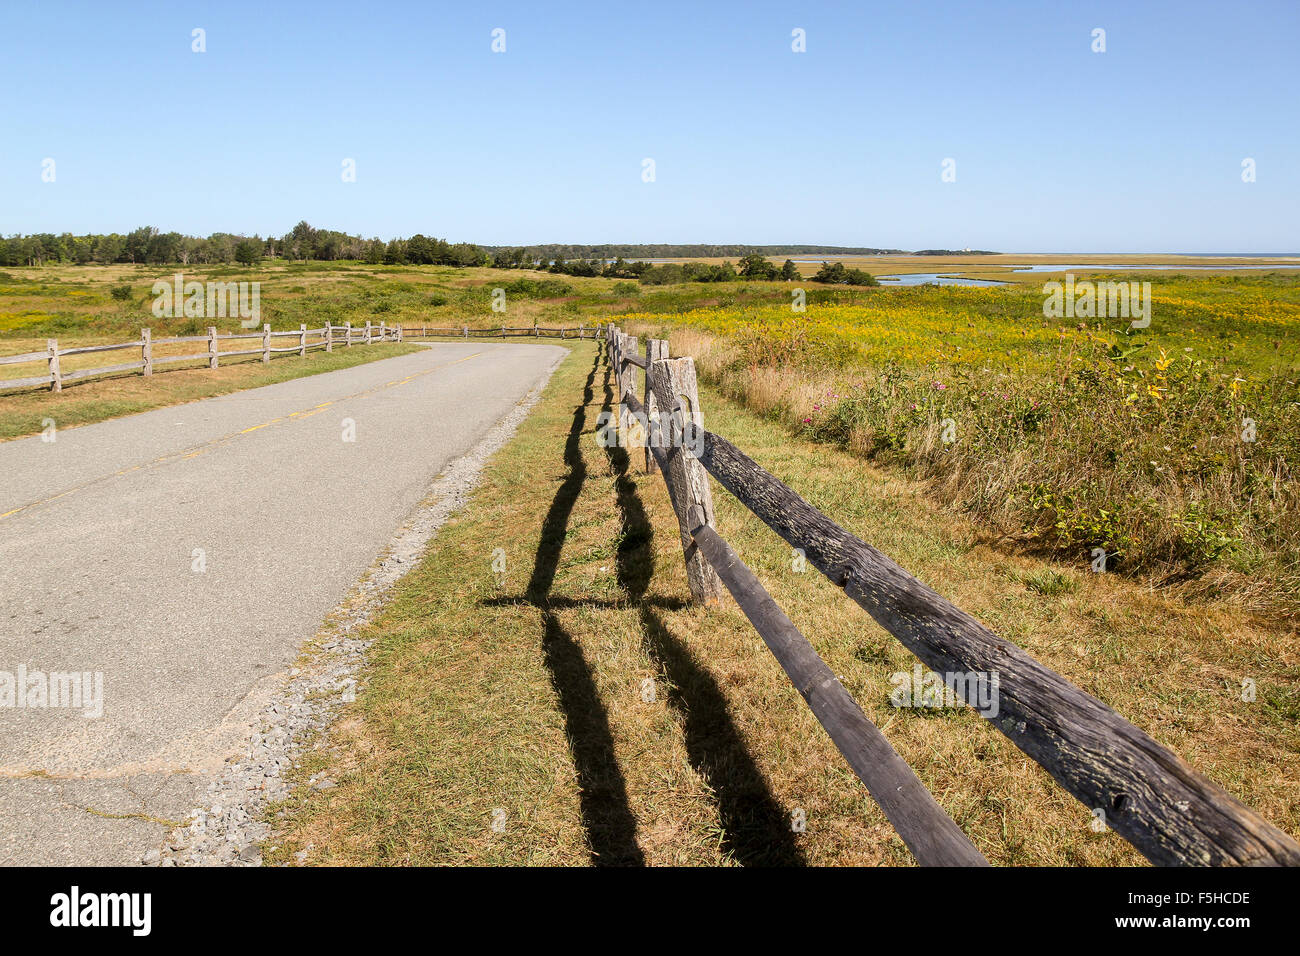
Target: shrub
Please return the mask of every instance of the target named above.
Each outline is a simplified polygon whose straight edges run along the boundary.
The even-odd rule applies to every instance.
[[[876,286],[880,284],[873,276],[863,270],[855,268],[846,268],[841,262],[831,263],[823,262],[821,269],[813,277],[813,281],[831,284],[842,284],[862,286]]]
[[[568,296],[575,294],[573,287],[563,281],[555,279],[545,279],[519,278],[507,284],[503,287],[508,294],[530,298],[556,298]]]

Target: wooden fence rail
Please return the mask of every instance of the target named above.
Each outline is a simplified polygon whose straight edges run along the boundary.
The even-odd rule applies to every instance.
[[[142,369],[144,375],[152,375],[156,365],[207,360],[209,368],[220,368],[221,360],[246,355],[261,355],[262,362],[270,362],[273,356],[296,352],[302,357],[314,348],[332,352],[336,341],[346,349],[375,342],[402,342],[409,338],[425,338],[431,336],[492,337],[521,336],[557,336],[561,338],[596,338],[603,333],[604,326],[548,329],[537,325],[515,328],[471,329],[467,324],[456,328],[436,328],[426,325],[388,325],[381,321],[379,325],[343,323],[310,330],[304,325],[274,333],[267,324],[258,332],[219,333],[210,325],[206,336],[174,336],[170,338],[152,338],[152,329],[140,329],[140,341],[76,346],[71,349],[60,349],[58,338],[49,338],[44,351],[0,356],[0,366],[44,361],[45,374],[23,378],[0,378],[0,390],[47,388],[60,393],[65,382],[93,376]],[[140,349],[140,362],[129,362],[64,372],[60,360],[69,355],[83,355],[121,349]],[[153,346],[172,345],[181,342],[208,342],[208,350],[190,355],[153,356]],[[261,345],[255,349],[221,350],[220,343],[249,338],[261,339]],[[272,347],[272,338],[298,337],[297,345]],[[320,341],[307,342],[308,336],[320,337]]]
[[[620,441],[634,447],[642,444],[663,473],[679,521],[693,599],[704,604],[716,599],[691,563],[706,561],[770,648],[848,762],[922,864],[972,865],[984,860],[944,812],[718,532],[701,475],[707,473],[839,587],[931,669],[940,674],[977,674],[991,676],[997,695],[997,714],[984,712],[971,681],[945,682],[1091,810],[1153,863],[1164,865],[1300,865],[1300,844],[1240,803],[1111,709],[997,635],[813,507],[725,439],[703,428],[691,359],[667,359],[667,342],[656,341],[643,357],[636,355],[635,339],[610,326],[605,345],[620,400]],[[634,368],[646,369],[646,396],[654,396],[655,406],[637,398]]]
[[[987,861],[940,806],[913,771],[865,714],[804,636],[761,585],[758,579],[707,521],[704,509],[697,503],[688,504],[681,485],[672,480],[674,469],[667,449],[654,443],[647,445],[666,478],[674,510],[684,517],[692,544],[733,597],[860,779],[922,865],[987,866]],[[624,397],[634,415],[645,416],[645,406],[629,391]]]
[[[604,333],[606,326],[597,324],[593,329],[582,325],[575,327],[542,327],[538,326],[516,327],[501,326],[489,328],[472,328],[467,325],[456,327],[415,326],[411,325],[405,327],[406,338],[458,336],[464,338],[478,337],[539,336],[566,338],[589,339],[599,339]]]
[[[47,350],[0,357],[0,365],[42,362],[48,364],[44,375],[14,379],[0,379],[0,390],[45,388],[60,392],[64,383],[99,375],[139,370],[146,376],[153,375],[156,366],[187,361],[207,361],[210,369],[218,368],[221,359],[261,354],[263,362],[269,362],[273,355],[295,353],[303,357],[312,349],[333,350],[334,332],[348,332],[347,345],[352,345],[351,326],[327,326],[310,330],[303,324],[296,330],[272,331],[269,325],[264,325],[261,331],[220,334],[211,326],[206,335],[180,336],[154,339],[149,328],[141,329],[141,339],[134,341],[59,349],[58,339],[47,340]],[[61,360],[66,357],[125,349],[140,349],[140,360],[90,368],[65,371]],[[403,326],[387,326],[384,322],[375,328],[369,323],[357,329],[365,335],[358,343],[403,341]],[[205,351],[186,355],[154,357],[154,346],[204,341],[208,345]],[[259,347],[221,351],[220,342],[251,339],[261,340]],[[298,340],[293,346],[274,347],[271,340],[291,336]],[[308,337],[319,337],[319,341],[308,341]]]
[[[141,340],[59,349],[57,338],[48,340],[46,350],[0,357],[0,365],[45,362],[48,367],[43,375],[12,379],[0,379],[0,391],[46,387],[56,392],[61,391],[63,383],[98,375],[139,370],[146,376],[153,375],[156,366],[180,362],[207,360],[209,369],[219,368],[220,359],[261,354],[263,362],[269,362],[274,355],[295,353],[304,358],[309,350],[317,349],[332,352],[336,341],[347,349],[354,345],[443,335],[504,337],[508,335],[555,336],[562,338],[595,339],[604,333],[605,326],[561,328],[538,327],[472,329],[465,325],[458,328],[438,328],[426,326],[389,326],[384,322],[355,327],[349,321],[343,325],[327,325],[321,328],[273,331],[266,325],[259,331],[221,333],[209,326],[207,334],[154,339],[150,329],[141,329]],[[60,361],[63,357],[135,348],[141,350],[141,361],[64,372]],[[186,342],[206,342],[207,351],[187,355],[154,357],[153,346],[176,344]],[[256,348],[220,351],[220,341],[260,339],[262,344]],[[272,347],[271,339],[291,336],[299,339],[293,346]],[[308,336],[319,337],[319,341],[308,342]]]

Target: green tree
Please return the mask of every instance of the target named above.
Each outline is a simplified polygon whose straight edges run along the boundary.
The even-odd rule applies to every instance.
[[[144,226],[136,229],[127,234],[125,241],[125,256],[133,263],[144,263],[147,259],[148,247],[153,238],[157,235],[158,231],[155,227]]]
[[[813,276],[813,280],[819,282],[841,284],[847,282],[847,272],[845,266],[840,262],[831,263],[823,262],[818,272]]]
[[[740,276],[744,278],[764,280],[770,281],[776,279],[778,275],[778,270],[766,256],[758,253],[752,253],[741,258],[739,262]]]
[[[415,264],[429,264],[434,262],[434,256],[435,252],[433,243],[427,238],[420,234],[416,234],[406,241],[406,257],[409,262]]]
[[[145,261],[151,264],[162,264],[178,262],[180,260],[181,244],[182,238],[179,233],[171,232],[167,233],[158,233],[151,238],[146,248]]]
[[[852,268],[847,270],[845,280],[848,284],[862,286],[878,286],[880,283],[870,274],[860,269]]]
[[[243,239],[236,244],[234,251],[234,257],[237,262],[246,265],[253,265],[260,262],[262,250],[262,242],[251,239]]]
[[[393,239],[387,245],[383,257],[384,264],[405,264],[407,260],[406,255],[405,243],[403,240]]]
[[[108,264],[116,262],[125,255],[125,240],[121,235],[115,233],[96,237],[94,247],[94,260],[99,263]]]

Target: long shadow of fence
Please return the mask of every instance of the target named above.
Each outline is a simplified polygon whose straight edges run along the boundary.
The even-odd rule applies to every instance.
[[[712,788],[723,833],[723,848],[738,862],[748,865],[795,865],[805,863],[786,814],[774,798],[728,714],[725,698],[714,679],[666,627],[660,612],[685,608],[684,601],[656,598],[647,593],[654,569],[653,532],[637,490],[626,449],[608,448],[622,530],[616,557],[616,577],[630,604],[639,611],[645,652],[664,672],[672,686],[667,701],[682,716],[689,761]],[[546,514],[524,599],[541,612],[543,659],[560,705],[580,791],[581,813],[592,863],[603,866],[644,865],[644,857],[636,841],[636,820],[629,806],[625,780],[616,759],[608,716],[582,648],[557,617],[556,611],[567,607],[600,605],[599,601],[570,599],[551,594],[571,514],[588,475],[581,445],[601,358],[598,354],[585,383],[582,403],[575,408],[563,455],[568,470]],[[606,368],[603,408],[612,409],[612,389]],[[496,598],[484,604],[515,604],[518,599]]]
[[[665,624],[655,601],[646,595],[654,569],[653,530],[639,495],[627,450],[618,446],[606,450],[615,476],[616,497],[622,528],[616,562],[617,580],[640,613],[645,651],[662,669],[671,685],[667,703],[682,716],[688,757],[696,772],[712,787],[723,832],[723,847],[736,861],[746,865],[797,865],[805,862],[791,825],[791,820],[771,792],[730,717],[724,695],[711,674],[700,666]],[[613,395],[608,368],[604,380],[605,409],[612,410]]]
[[[636,822],[628,803],[625,781],[615,756],[609,720],[581,647],[561,624],[553,609],[550,595],[571,513],[587,475],[580,445],[586,422],[586,409],[592,398],[599,355],[587,378],[582,403],[575,410],[563,457],[569,471],[557,492],[544,520],[533,571],[525,593],[527,601],[541,610],[543,630],[542,645],[544,661],[564,716],[566,733],[579,783],[581,812],[592,862],[598,865],[644,865],[644,859],[636,840]]]

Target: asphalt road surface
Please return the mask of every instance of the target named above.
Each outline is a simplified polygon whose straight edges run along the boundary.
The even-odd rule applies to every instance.
[[[131,864],[160,843],[167,829],[157,820],[185,819],[211,776],[245,740],[253,701],[284,673],[302,645],[365,572],[447,463],[465,453],[545,376],[563,351],[551,345],[438,344],[415,354],[59,432],[52,443],[35,437],[0,444],[0,864]],[[102,673],[102,716],[83,699],[81,708],[3,705],[5,672],[17,679],[22,667],[29,673]]]

